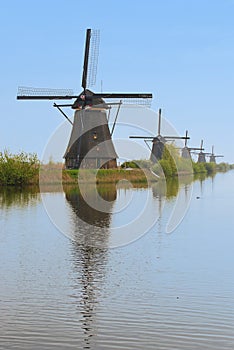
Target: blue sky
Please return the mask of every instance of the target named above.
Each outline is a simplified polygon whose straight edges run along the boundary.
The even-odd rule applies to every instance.
[[[163,114],[181,135],[188,128],[191,137],[190,146],[198,146],[202,138],[207,152],[213,144],[217,153],[225,155],[224,161],[234,163],[234,100],[233,96],[234,78],[234,0],[172,0],[118,1],[40,0],[0,1],[0,29],[1,45],[0,68],[0,99],[1,107],[0,150],[7,148],[13,152],[21,150],[41,154],[50,136],[63,120],[59,112],[52,107],[53,101],[16,101],[17,86],[26,86],[60,88],[71,88],[76,92],[80,92],[85,32],[86,28],[100,28],[101,36],[96,91],[100,91],[103,81],[103,91],[118,92],[152,92],[154,96],[152,107],[155,111],[162,107]],[[67,112],[72,117],[72,109]]]

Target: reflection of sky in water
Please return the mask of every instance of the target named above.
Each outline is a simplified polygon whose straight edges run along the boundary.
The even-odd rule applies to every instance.
[[[55,213],[60,214],[61,223],[65,221],[64,228],[77,227],[77,233],[80,240],[73,241],[60,234],[46,214],[39,196],[24,195],[22,202],[18,196],[4,201],[8,205],[1,205],[0,226],[0,309],[0,344],[3,349],[54,349],[137,349],[192,350],[196,349],[229,350],[233,349],[234,344],[233,321],[234,290],[233,271],[234,262],[233,247],[233,171],[226,174],[217,174],[214,179],[208,178],[202,182],[196,180],[193,184],[193,193],[188,212],[181,223],[172,234],[166,234],[165,228],[176,198],[172,196],[165,199],[157,189],[152,187],[149,198],[152,208],[159,210],[163,200],[162,215],[146,235],[133,243],[117,249],[90,246],[87,237],[92,236],[100,243],[110,243],[112,218],[115,214],[99,215],[100,223],[96,214],[92,217],[99,226],[87,229],[86,222],[79,226],[76,210],[68,194],[47,192],[44,196],[50,198],[49,202]],[[114,209],[119,197],[123,203],[131,198],[145,200],[148,189],[123,189],[117,189],[117,196],[112,205]],[[181,185],[181,196],[187,197],[188,187]],[[139,211],[139,207],[133,203],[132,208]],[[88,221],[91,222],[92,216],[88,215]],[[88,208],[84,206],[83,215]],[[77,201],[76,194],[72,201]],[[124,217],[122,223],[128,218]]]
[[[92,188],[87,190],[82,196],[76,188],[66,189],[65,196],[61,193],[51,194],[41,194],[47,211],[52,221],[60,231],[69,237],[75,240],[85,239],[86,243],[91,245],[104,244],[104,246],[114,247],[128,244],[137,239],[147,232],[155,224],[162,212],[164,202],[161,191],[165,193],[165,189],[160,191],[160,205],[158,198],[154,196],[151,188],[144,189],[128,188],[117,188],[113,187],[107,192],[101,195]],[[97,237],[102,236],[105,231],[108,238],[104,241],[98,242]],[[103,200],[105,204],[103,207]]]

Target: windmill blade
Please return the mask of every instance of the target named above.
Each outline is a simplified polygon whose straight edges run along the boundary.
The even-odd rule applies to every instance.
[[[199,151],[204,150],[204,148],[200,149],[202,148],[188,147],[188,149],[192,151],[195,150]]]
[[[92,28],[91,34],[91,38],[89,50],[89,58],[87,76],[87,87],[91,87],[95,85],[96,83],[97,68],[99,52],[100,36],[100,30],[93,30]]]
[[[186,140],[191,138],[186,136],[179,137],[181,136],[164,136],[165,139],[181,139]]]
[[[129,136],[129,138],[142,139],[146,139],[151,140],[155,138],[156,137],[146,136]]]
[[[160,135],[161,131],[161,108],[159,109],[158,122],[158,135]]]
[[[151,106],[152,97],[152,93],[94,93],[92,97],[95,98],[101,98],[110,100],[106,103],[108,104],[116,99],[120,99],[121,100],[123,104],[131,105],[136,104],[134,105],[139,105],[149,107]]]
[[[86,89],[87,81],[88,63],[89,55],[89,51],[91,35],[91,29],[87,29],[86,34],[85,54],[84,57],[83,71],[82,80],[82,86],[84,90]]]
[[[186,137],[185,142],[185,147],[187,147],[188,134],[188,130],[186,130],[186,135],[185,133]]]
[[[93,96],[98,98],[113,99],[130,98],[141,98],[143,99],[152,98],[152,94],[150,93],[94,93]]]
[[[200,148],[202,151],[203,147],[203,140],[201,140],[201,144]]]
[[[137,106],[143,106],[149,108],[151,107],[152,99],[150,98],[121,98],[122,104],[125,106],[129,106],[134,107],[134,105]],[[111,98],[107,100],[109,101],[105,103],[108,105],[119,104],[119,103],[113,102],[117,100],[113,98],[112,100]]]
[[[129,138],[147,139],[155,139],[161,135],[157,135],[159,136],[129,136]],[[189,140],[189,137],[171,136],[163,136],[164,139],[172,140],[177,139],[186,139],[188,138]]]
[[[18,87],[18,91],[17,98],[19,100],[27,99],[28,100],[41,100],[46,99],[44,100],[64,99],[69,99],[76,98],[79,96],[74,96],[73,91],[72,89],[55,89],[43,88],[23,87]]]

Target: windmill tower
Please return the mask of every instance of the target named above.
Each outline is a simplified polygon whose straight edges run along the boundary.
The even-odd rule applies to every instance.
[[[129,138],[142,139],[147,143],[147,141],[152,140],[152,147],[151,151],[150,160],[155,164],[158,160],[162,159],[164,149],[166,142],[175,140],[176,139],[189,139],[188,135],[184,137],[176,136],[170,136],[166,135],[162,136],[161,133],[161,109],[159,109],[158,120],[158,132],[157,136],[129,136]]]
[[[194,151],[204,150],[203,148],[201,149],[202,148],[189,147],[187,146],[188,134],[188,130],[186,130],[186,136],[184,146],[181,151],[181,154],[182,158],[187,159],[191,159],[191,152]]]
[[[204,148],[203,147],[203,140],[201,140],[201,144],[199,149],[200,151],[199,153],[195,152],[192,153],[197,154],[198,154],[198,158],[197,163],[206,163],[206,156],[208,156],[211,154],[209,153],[203,152]]]
[[[117,104],[121,104],[123,99],[130,99],[135,103],[138,101],[148,103],[153,94],[143,93],[95,93],[87,88],[95,84],[97,63],[99,46],[99,32],[87,28],[86,37],[82,81],[81,85],[83,90],[79,95],[74,95],[72,90],[52,89],[19,88],[17,99],[22,100],[76,100],[71,104],[58,104],[54,103],[54,105],[72,125],[70,139],[64,156],[66,168],[113,168],[117,167],[116,159],[117,155],[112,140],[112,136],[114,129],[110,132],[107,116],[107,111],[110,105],[104,101],[104,99],[121,100]],[[64,111],[62,107],[70,107],[75,110],[73,123]]]
[[[215,163],[216,163],[216,158],[219,157],[223,157],[223,155],[215,155],[214,152],[214,146],[212,146],[212,151],[210,155],[210,160],[208,161]]]
[[[198,163],[206,163],[206,156],[205,158],[206,154],[202,151],[204,150],[203,145],[203,140],[201,140],[200,153],[199,151],[198,158]]]

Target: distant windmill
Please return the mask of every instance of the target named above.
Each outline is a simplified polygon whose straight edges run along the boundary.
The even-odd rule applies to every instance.
[[[112,136],[119,110],[118,108],[115,120],[111,132],[108,125],[107,111],[112,103],[105,103],[104,99],[116,99],[121,100],[117,103],[113,103],[120,106],[123,99],[131,99],[134,103],[147,104],[152,97],[152,94],[144,93],[95,93],[86,88],[95,84],[96,76],[96,70],[99,46],[99,32],[87,28],[83,69],[82,84],[83,91],[78,95],[74,95],[72,90],[52,89],[19,88],[17,99],[24,100],[60,100],[75,99],[73,104],[59,104],[54,103],[54,105],[72,125],[72,129],[70,138],[64,158],[66,168],[78,168],[82,167],[87,168],[113,168],[117,166],[116,160],[117,156],[112,140]],[[73,123],[62,109],[62,107],[70,107],[75,110]]]
[[[166,135],[162,136],[161,133],[161,109],[159,109],[158,120],[158,132],[157,136],[129,136],[129,138],[144,139],[146,143],[147,141],[152,140],[153,145],[152,146],[151,152],[150,159],[153,163],[155,163],[162,158],[165,145],[166,142],[171,141],[177,139],[189,139],[188,135],[184,137],[176,136],[170,136]]]
[[[214,146],[212,146],[212,153],[210,155],[210,162],[216,163],[216,158],[221,157],[223,157],[223,155],[215,155],[214,152]]]
[[[210,153],[203,152],[204,148],[203,147],[203,140],[201,140],[201,144],[199,149],[200,151],[199,153],[195,152],[192,153],[197,154],[198,154],[198,158],[197,162],[200,163],[206,163],[206,156],[210,156]]]
[[[189,159],[191,159],[191,152],[193,151],[197,151],[201,150],[200,151],[204,150],[203,148],[201,149],[202,148],[189,147],[187,146],[188,134],[188,130],[186,130],[186,135],[184,147],[182,148],[181,153],[182,158]]]

